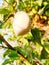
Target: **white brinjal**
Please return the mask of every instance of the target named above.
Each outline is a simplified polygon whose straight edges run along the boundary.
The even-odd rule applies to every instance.
[[[30,21],[29,17],[27,13],[23,11],[20,11],[16,13],[14,17],[12,26],[13,26],[14,33],[17,35],[22,35],[28,32],[30,28]]]

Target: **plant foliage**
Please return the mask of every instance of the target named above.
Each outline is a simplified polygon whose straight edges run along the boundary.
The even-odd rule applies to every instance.
[[[0,33],[1,33],[1,35],[4,37],[4,36],[7,36],[9,38],[7,39],[8,41],[13,42],[14,41],[14,44],[15,42],[17,43],[15,47],[12,47],[12,48],[8,48],[12,46],[8,46],[6,47],[2,44],[3,41],[5,43],[5,40],[4,40],[0,37],[0,47],[2,46],[4,48],[7,50],[4,52],[4,54],[3,54],[3,60],[4,58],[9,57],[7,59],[4,60],[4,62],[2,63],[2,65],[7,65],[7,64],[13,65],[14,60],[16,62],[16,65],[18,64],[18,65],[49,65],[49,27],[48,30],[46,30],[47,28],[45,28],[46,31],[45,32],[43,35],[41,31],[43,31],[43,29],[41,30],[41,28],[39,29],[38,27],[36,28],[36,27],[33,27],[33,26],[30,28],[29,32],[22,36],[16,36],[13,30],[13,31],[12,22],[14,22],[12,21],[12,18],[14,18],[14,15],[17,11],[25,11],[28,15],[30,17],[31,24],[36,23],[36,20],[37,20],[37,23],[39,23],[40,22],[40,24],[42,24],[42,26],[43,28],[46,26],[46,27],[49,26],[48,22],[49,23],[49,0],[3,0],[3,4],[2,7],[0,7],[0,18],[3,18],[0,20]],[[39,16],[39,18],[38,17],[36,17],[36,20],[34,20],[34,17],[37,15]],[[47,24],[44,24],[45,23],[45,20]],[[47,35],[46,36],[44,35],[46,33]],[[40,27],[40,25],[36,25]],[[47,34],[46,32],[48,32]],[[18,41],[16,42],[16,40]],[[4,15],[2,16],[2,15]],[[11,40],[11,39],[13,39]],[[9,43],[7,42],[7,43]],[[37,19],[38,19],[38,20]],[[44,22],[44,23],[43,22]],[[4,30],[5,30],[5,31]],[[7,30],[7,31],[6,30]],[[18,43],[17,42],[18,42]]]

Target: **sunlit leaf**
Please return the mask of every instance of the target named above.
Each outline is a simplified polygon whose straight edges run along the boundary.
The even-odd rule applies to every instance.
[[[41,15],[44,13],[44,8],[43,8],[39,10],[38,14]]]
[[[11,21],[10,20],[5,23],[4,24],[2,27],[3,28],[9,28],[13,25],[11,25]]]
[[[20,65],[22,65],[23,62],[22,63],[22,59],[24,62],[27,61],[32,65],[49,65],[49,42],[45,41],[47,42],[43,42],[42,39],[42,31],[41,33],[42,29],[41,31],[37,28],[32,28],[34,27],[30,28],[29,32],[24,35],[20,36],[16,36],[14,33],[13,28],[12,30],[13,26],[12,28],[12,21],[11,23],[12,19],[11,21],[12,17],[11,19],[11,14],[15,15],[17,11],[24,11],[29,15],[31,23],[32,22],[33,23],[34,16],[37,14],[40,16],[38,17],[36,17],[38,18],[34,20],[37,21],[35,20],[40,19],[42,20],[41,23],[43,20],[44,18],[47,22],[49,19],[49,0],[3,0],[3,7],[0,8],[0,14],[3,15],[3,19],[2,20],[6,23],[3,24],[0,20],[0,29],[6,29],[10,30],[8,31],[12,33],[12,38],[11,35],[8,39],[8,40],[16,42],[15,41],[19,42],[18,43],[17,45],[14,49],[14,50],[8,48],[8,45],[6,49],[6,50],[3,55],[3,58],[6,58],[8,55],[8,59],[7,59],[1,64],[3,65],[7,65],[15,61],[15,60],[18,61],[16,60],[20,61],[18,63],[20,62]],[[3,30],[3,34],[4,36],[5,35],[9,34],[7,35],[11,34],[9,33],[6,34],[6,32],[5,30],[5,34],[4,33],[4,32]],[[2,40],[0,38],[0,46],[2,44]],[[40,22],[40,20],[38,20],[37,23],[38,23],[38,21]],[[27,65],[25,63],[23,65]],[[44,26],[46,25],[41,24]],[[45,17],[46,15],[46,19]],[[13,37],[14,35],[14,39]],[[42,61],[43,59],[43,63]]]
[[[11,61],[10,59],[6,59],[2,64],[3,65],[5,65],[12,62]]]
[[[46,51],[49,53],[49,42],[45,41],[42,43],[44,43],[43,46],[44,46]]]
[[[16,0],[9,0],[10,5],[13,5],[15,1]]]
[[[37,2],[39,6],[42,6],[43,0],[38,0]]]
[[[49,15],[49,11],[48,9],[45,13],[48,17]]]
[[[46,63],[44,64],[49,65],[49,59],[46,59]]]
[[[11,12],[9,10],[4,8],[0,8],[0,14],[9,14]]]
[[[30,31],[29,33],[24,36],[28,41],[32,41],[33,37]]]

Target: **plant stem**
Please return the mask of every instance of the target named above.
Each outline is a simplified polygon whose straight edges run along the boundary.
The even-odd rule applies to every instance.
[[[4,42],[7,47],[1,46],[0,47],[3,48],[9,49],[17,51],[18,54],[23,58],[31,65],[28,59],[26,58],[28,57],[24,57],[18,50],[14,48],[6,41],[2,35],[0,35],[0,39]],[[35,60],[33,60],[36,65],[38,65],[36,64],[42,65],[39,61],[34,59]]]
[[[1,34],[0,37],[0,39],[4,42],[6,46],[9,46],[7,47],[13,50],[15,50],[4,38]]]
[[[4,23],[8,21],[11,17],[14,17],[14,14],[11,14],[7,17],[9,18],[6,18]]]

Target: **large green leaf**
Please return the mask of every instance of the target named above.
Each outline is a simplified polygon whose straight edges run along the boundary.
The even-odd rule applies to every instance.
[[[11,59],[15,60],[19,58],[19,56],[17,52],[13,50],[10,50],[9,54],[8,55]]]
[[[30,30],[32,31],[31,32],[33,36],[33,41],[36,42],[41,43],[41,38],[42,36],[40,31],[38,30],[40,29],[35,28]]]
[[[8,50],[7,49],[5,53],[4,51],[3,57],[7,56],[7,54],[10,59],[15,60],[19,58],[19,56],[17,52],[13,50],[9,50],[11,49]]]
[[[0,14],[9,14],[11,12],[9,10],[4,8],[0,8]]]

